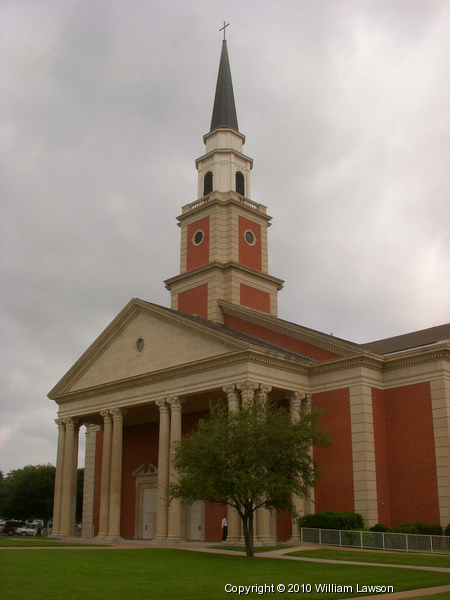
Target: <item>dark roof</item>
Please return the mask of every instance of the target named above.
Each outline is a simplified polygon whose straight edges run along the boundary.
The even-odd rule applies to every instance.
[[[232,83],[231,73],[227,49],[227,45],[226,40],[223,40],[215,96],[210,131],[220,128],[230,128],[239,131]]]
[[[364,348],[379,354],[387,354],[400,351],[433,344],[439,342],[450,340],[450,323],[429,328],[372,342],[360,345]]]

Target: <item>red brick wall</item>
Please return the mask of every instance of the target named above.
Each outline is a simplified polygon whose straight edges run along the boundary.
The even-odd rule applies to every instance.
[[[178,294],[178,311],[190,314],[193,314],[208,318],[208,284],[204,284]]]
[[[205,503],[205,541],[211,542],[216,541],[221,541],[222,537],[222,531],[221,524],[223,517],[227,515],[227,507],[216,504],[211,504]]]
[[[188,271],[197,267],[207,264],[209,261],[209,234],[210,230],[209,221],[209,217],[205,217],[198,221],[187,226],[187,263],[186,267]],[[204,235],[203,241],[198,245],[196,245],[192,242],[194,234],[199,230],[203,231]]]
[[[283,542],[289,540],[292,536],[292,514],[285,511],[280,511],[276,513],[277,533],[277,541]]]
[[[256,336],[286,348],[306,355],[320,361],[318,362],[339,358],[338,354],[314,346],[297,339],[292,338],[288,336],[238,318],[230,315],[225,314],[225,324],[239,330]]]
[[[321,512],[326,510],[341,511],[354,511],[354,495],[350,412],[350,398],[348,389],[342,389],[333,391],[314,394],[313,399],[314,405],[322,409],[323,413],[320,419],[320,427],[327,431],[332,442],[332,446],[327,449],[314,447],[314,457],[317,462],[321,478],[315,491],[315,512]]]
[[[241,264],[261,271],[262,267],[261,240],[261,226],[241,216],[239,218],[239,261]],[[249,245],[245,240],[244,235],[246,230],[251,230],[255,236],[256,240],[253,245]]]
[[[103,431],[98,431],[96,435],[95,469],[94,478],[94,499],[93,514],[94,536],[97,536],[99,531],[99,521],[101,486],[102,451],[103,447]]]
[[[378,517],[378,522],[392,528],[390,493],[389,474],[389,464],[388,447],[384,393],[382,390],[372,388],[372,404],[376,469],[377,499]]]
[[[144,462],[150,462],[157,466],[158,464],[158,448],[159,422],[153,422],[139,425],[123,427],[123,452],[122,475],[122,497],[121,520],[121,533],[124,538],[129,539],[133,539],[135,532],[136,481],[137,479],[131,474],[138,469]]]
[[[205,503],[205,541],[221,541],[222,537],[222,533],[221,522],[223,518],[227,513],[227,508],[221,505]],[[182,420],[182,435],[184,436],[192,430],[196,428],[199,419],[209,414],[209,411],[202,411],[198,412],[184,413]]]
[[[241,283],[240,286],[240,304],[244,306],[270,314],[270,294],[268,293],[249,286],[245,284]]]
[[[430,388],[429,383],[422,383],[384,391],[388,453],[389,457],[389,477],[392,526],[415,521],[432,524],[439,523],[439,512],[437,482]]]

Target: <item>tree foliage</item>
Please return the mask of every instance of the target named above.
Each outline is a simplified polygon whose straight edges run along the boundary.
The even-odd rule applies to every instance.
[[[182,498],[189,504],[199,501],[228,505],[236,509],[242,521],[247,556],[253,556],[253,518],[255,510],[260,507],[272,510],[285,510],[297,515],[292,495],[308,498],[318,476],[311,450],[313,444],[328,446],[328,437],[317,427],[318,411],[302,411],[299,419],[293,422],[288,411],[270,400],[265,402],[256,397],[253,401],[247,403],[237,412],[228,412],[225,403],[211,404],[208,418],[199,420],[197,429],[187,435],[175,446],[172,462],[178,473],[178,483],[170,485],[169,498]]]
[[[0,490],[0,514],[6,518],[15,518],[24,520],[37,518],[43,519],[46,524],[53,514],[55,467],[49,463],[44,465],[28,465],[22,468],[11,471],[4,477]],[[77,478],[77,519],[81,519],[82,493],[84,469],[78,469]]]

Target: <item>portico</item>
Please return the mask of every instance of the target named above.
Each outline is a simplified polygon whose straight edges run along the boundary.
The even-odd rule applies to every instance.
[[[125,536],[121,529],[122,516],[122,492],[128,497],[127,508],[132,495],[128,481],[134,475],[134,501],[135,515],[133,537],[168,542],[175,542],[192,538],[205,539],[205,522],[208,518],[208,507],[186,507],[179,501],[167,502],[168,485],[177,477],[170,464],[171,448],[201,415],[207,414],[210,400],[227,402],[230,411],[238,410],[256,394],[265,399],[270,395],[291,408],[293,416],[297,412],[299,399],[306,396],[306,389],[293,391],[293,382],[309,361],[304,357],[285,354],[267,344],[264,349],[251,347],[248,340],[235,342],[239,347],[229,348],[229,339],[226,350],[215,359],[194,361],[191,369],[184,368],[168,382],[162,369],[152,377],[147,373],[140,387],[133,379],[127,394],[126,381],[112,385],[91,386],[89,390],[61,393],[61,413],[68,404],[63,397],[78,405],[78,414],[57,419],[59,434],[57,462],[57,496],[62,502],[55,501],[54,535],[69,537],[74,534],[75,518],[75,487],[79,428],[82,423],[87,426],[87,436],[96,440],[96,459],[86,464],[86,481],[97,480],[90,507],[85,501],[83,535],[114,541]],[[152,440],[141,464],[136,464],[141,460],[137,455],[131,470],[127,467],[130,458],[123,455],[131,452],[128,441],[132,430],[153,432]],[[257,513],[255,539],[265,541],[276,540],[276,517],[262,509]],[[127,321],[127,314],[138,307],[145,310],[149,322],[147,328],[152,330],[151,320],[159,315],[161,309],[136,300],[124,311],[123,320]],[[240,522],[237,515],[229,511],[229,541],[241,540]],[[285,387],[280,386],[280,366],[285,363]],[[147,524],[153,517],[142,516],[146,511],[154,515],[155,526]],[[164,385],[167,395],[160,396],[156,393]],[[270,378],[274,379],[277,371],[277,387],[270,385]],[[186,324],[192,332],[193,323],[191,317]],[[165,333],[165,339],[170,338],[170,326]],[[232,374],[236,372],[248,375],[243,378]],[[97,405],[95,413],[85,409]],[[135,338],[134,332],[130,332],[130,340]],[[129,524],[125,534],[129,538]],[[270,359],[265,352],[270,348]],[[208,378],[213,384],[208,389]],[[97,469],[97,473],[88,472]]]

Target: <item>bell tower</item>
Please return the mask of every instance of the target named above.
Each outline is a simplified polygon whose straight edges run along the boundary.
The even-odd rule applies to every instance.
[[[226,40],[224,36],[221,54],[210,131],[203,137],[206,153],[195,161],[198,174],[198,200],[183,206],[181,215],[177,217],[181,231],[181,249],[180,274],[165,281],[166,288],[171,291],[171,308],[186,313],[199,315],[217,322],[223,322],[223,316],[218,301],[224,300],[277,316],[277,293],[282,287],[283,281],[268,274],[268,250],[267,233],[271,218],[266,211],[266,207],[250,200],[250,175],[254,161],[242,152],[246,137],[239,131]]]

